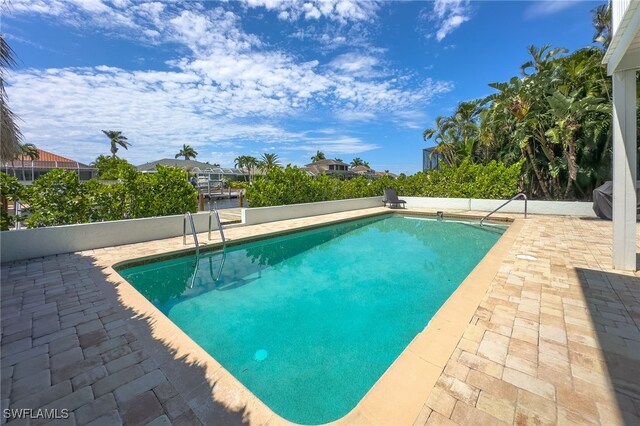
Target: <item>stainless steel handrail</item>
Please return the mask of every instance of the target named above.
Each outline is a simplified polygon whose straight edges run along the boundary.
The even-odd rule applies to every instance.
[[[211,271],[211,276],[216,282],[220,279],[226,256],[226,240],[224,232],[217,208],[217,203],[214,203],[214,209],[209,211],[208,220],[208,240],[211,240],[212,222],[212,215],[215,216],[219,232],[223,243],[221,263],[216,277],[213,277],[213,273]],[[199,267],[199,246],[193,218],[190,212],[184,214],[183,225],[183,244],[186,245],[186,223],[187,217],[189,218],[196,247],[196,261],[189,288],[193,288]],[[211,258],[208,259],[211,263]]]
[[[483,217],[480,221],[480,225],[482,226],[484,221],[490,216],[512,201],[516,199],[521,197],[523,198],[525,202],[524,213],[524,217],[526,220],[527,216],[527,198],[526,194],[522,193],[518,193],[510,199],[508,200],[497,208],[492,211],[488,214]]]
[[[217,208],[217,203],[214,203],[214,209],[209,211],[208,220],[208,240],[211,240],[212,222],[211,218],[213,214],[215,216],[218,228],[221,238],[223,245],[223,252],[226,247],[226,240],[221,222]]]
[[[186,212],[183,218],[183,245],[186,245],[186,226],[187,218],[189,219],[192,232],[196,249],[196,257],[199,257],[199,244],[195,227],[192,214],[190,212]]]

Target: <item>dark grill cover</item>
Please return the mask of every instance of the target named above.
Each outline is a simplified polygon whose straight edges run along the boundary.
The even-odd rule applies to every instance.
[[[612,181],[608,181],[593,191],[593,209],[597,216],[603,219],[612,220],[612,198],[613,188]],[[638,213],[637,219],[640,219],[640,180],[636,184],[636,198]]]

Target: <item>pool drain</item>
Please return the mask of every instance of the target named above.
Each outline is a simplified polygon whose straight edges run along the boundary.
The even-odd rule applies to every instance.
[[[262,349],[259,350],[254,353],[254,359],[258,361],[262,361],[266,359],[268,355],[268,353],[266,350]]]

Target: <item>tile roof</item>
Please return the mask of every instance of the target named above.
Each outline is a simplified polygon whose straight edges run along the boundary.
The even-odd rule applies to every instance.
[[[306,165],[307,167],[310,166],[334,165],[341,165],[348,166],[348,164],[344,163],[344,162],[332,159],[322,159]]]
[[[76,164],[77,162],[62,156],[55,154],[49,152],[38,148],[35,149],[38,151],[39,157],[36,159],[39,161],[62,162],[67,163],[72,163]],[[26,156],[21,156],[15,161],[22,161],[24,158],[24,161],[31,161],[31,158]]]
[[[69,169],[92,169],[92,167],[90,166],[62,156],[37,148],[36,149],[39,155],[38,159],[32,161],[28,156],[20,156],[16,159],[12,161],[6,161],[0,165],[3,168],[11,167],[13,169],[20,169],[24,165],[24,169],[52,169],[56,168]]]

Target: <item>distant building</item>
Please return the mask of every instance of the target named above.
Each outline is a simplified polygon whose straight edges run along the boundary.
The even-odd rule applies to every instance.
[[[376,179],[383,176],[389,176],[394,178],[398,178],[396,174],[385,172],[377,172],[368,166],[362,165],[350,168],[348,164],[338,160],[324,159],[308,164],[305,167],[301,168],[314,177],[324,173],[329,175],[340,176],[347,179],[363,176],[369,179]]]
[[[137,166],[137,170],[143,173],[155,173],[157,170],[157,165],[161,165],[169,167],[178,167],[198,175],[199,179],[204,179],[212,181],[220,181],[223,177],[232,180],[242,180],[246,171],[236,168],[223,168],[219,166],[193,160],[167,159],[162,159],[156,161],[150,162]],[[252,170],[252,176],[258,170]]]
[[[354,167],[353,166],[350,170],[350,171],[358,175],[367,177],[367,178],[371,179],[375,179],[381,176],[380,175],[380,174],[368,166],[362,165]]]
[[[393,173],[387,172],[375,172],[375,176],[379,178],[379,177],[388,176],[395,179],[396,178],[399,176]]]
[[[14,176],[21,181],[29,183],[48,172],[54,169],[58,169],[71,170],[77,172],[80,180],[85,181],[97,176],[97,169],[93,167],[41,149],[37,149],[38,155],[38,160],[32,160],[27,156],[22,156],[12,161],[4,162],[1,167],[5,173]]]
[[[432,147],[423,149],[423,171],[435,170],[439,170],[439,163],[441,155],[434,151],[435,147]]]
[[[357,174],[349,170],[349,165],[339,160],[327,159],[322,159],[306,165],[301,169],[313,176],[317,176],[324,173],[330,175],[342,176],[344,178],[351,178],[357,176]]]

